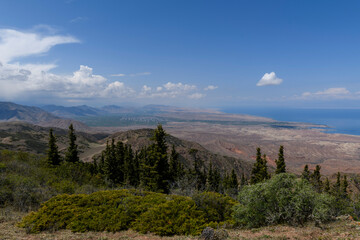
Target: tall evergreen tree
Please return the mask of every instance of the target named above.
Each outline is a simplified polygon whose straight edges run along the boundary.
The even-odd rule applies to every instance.
[[[166,134],[160,123],[154,133],[152,140],[156,141],[153,144],[146,148],[146,154],[142,153],[142,157],[146,157],[142,161],[141,168],[142,166],[142,175],[141,182],[143,187],[148,190],[169,193],[169,182],[170,178],[169,173],[169,166],[167,152],[167,147],[165,139]]]
[[[279,149],[278,158],[275,162],[276,162],[276,169],[275,174],[285,173],[286,171],[286,167],[284,155],[284,147],[281,145]]]
[[[337,174],[337,180],[333,186],[333,193],[336,197],[336,195],[340,195],[341,189],[341,176],[339,171]]]
[[[208,191],[220,192],[220,189],[221,176],[217,168],[213,168],[211,161],[209,167],[209,168],[206,181],[206,187]],[[229,184],[231,184],[230,182],[229,180]]]
[[[261,177],[262,175],[262,180],[266,180],[270,178],[270,174],[268,172],[267,161],[267,157],[265,153],[263,156],[262,163],[263,167],[262,165]]]
[[[170,156],[169,168],[169,172],[170,180],[173,182],[177,181],[182,175],[183,173],[183,167],[179,160],[179,153],[176,152],[175,147],[173,144]]]
[[[345,174],[343,178],[342,188],[342,192],[343,198],[347,198],[348,196],[348,191],[347,193],[348,184],[347,177]]]
[[[76,136],[74,132],[73,124],[70,124],[69,129],[68,135],[69,139],[69,145],[65,156],[65,160],[68,162],[74,163],[79,162],[78,150],[77,147],[78,147],[76,143]]]
[[[310,181],[310,177],[311,173],[310,172],[307,163],[304,167],[304,169],[302,173],[302,178],[307,180]]]
[[[250,183],[253,184],[255,184],[263,181],[269,178],[269,176],[267,168],[267,164],[266,155],[264,154],[263,158],[261,155],[261,149],[259,148],[257,148],[256,161],[254,164],[251,175]]]
[[[156,159],[152,156],[155,155],[151,153],[151,147],[141,149],[139,154],[140,166],[140,185],[143,189],[151,191],[159,191],[158,186],[158,173],[156,170],[156,165],[155,167]]]
[[[58,147],[56,144],[56,138],[53,133],[53,129],[51,128],[49,131],[49,139],[47,155],[47,162],[51,165],[59,165],[61,161],[61,159],[58,151]]]
[[[318,192],[321,192],[322,185],[320,169],[322,168],[318,165],[316,165],[316,167],[312,175],[311,176],[311,182],[315,188]]]
[[[327,177],[324,183],[324,192],[329,193],[330,193],[330,183],[328,178]]]
[[[138,184],[138,176],[139,178],[138,171],[139,173],[138,159],[137,155],[134,156],[132,149],[130,145],[126,145],[125,147],[124,164],[124,173],[125,183],[128,185],[136,187]]]
[[[236,189],[237,190],[238,188],[238,184],[239,186],[237,176],[234,169],[233,168],[231,173],[230,180],[230,186],[232,189]]]
[[[194,163],[194,167],[192,171],[191,172],[192,178],[196,179],[195,180],[195,186],[198,191],[203,190],[205,189],[206,185],[207,174],[206,173],[204,168],[202,172],[201,170],[201,166],[202,162],[201,161],[197,156],[198,149],[191,149],[190,148],[189,153],[193,158]]]
[[[114,185],[123,183],[122,180],[123,180],[122,175],[122,170],[116,155],[116,147],[114,141],[114,139],[112,139],[111,144],[107,143],[107,145],[105,151],[105,167],[104,171],[107,178]]]

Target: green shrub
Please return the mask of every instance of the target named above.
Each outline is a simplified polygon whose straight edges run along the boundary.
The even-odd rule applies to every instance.
[[[131,228],[141,232],[152,232],[159,235],[190,234],[193,235],[199,234],[204,227],[209,226],[217,227],[222,221],[229,221],[231,214],[230,210],[233,205],[234,201],[218,194],[210,193],[205,193],[197,197],[201,199],[205,196],[210,196],[210,203],[203,199],[200,208],[194,200],[188,197],[124,189],[125,190],[100,191],[88,195],[84,194],[69,195],[65,194],[56,196],[45,202],[37,212],[32,212],[28,216],[24,217],[19,226],[26,228],[29,232],[36,233],[45,230],[70,229],[75,232],[96,231],[119,231]],[[217,202],[221,205],[217,207]],[[220,213],[223,209],[225,213]]]
[[[239,194],[239,199],[240,205],[235,206],[234,217],[237,224],[250,227],[259,227],[265,225],[269,225],[283,223],[294,225],[301,225],[310,220],[314,220],[324,222],[330,220],[334,215],[332,208],[334,202],[334,198],[326,194],[318,194],[306,180],[296,179],[295,175],[283,173],[285,174],[278,174],[268,181],[245,187]]]
[[[191,198],[176,196],[172,196],[170,200],[158,205],[151,208],[147,211],[140,215],[134,224],[133,228],[138,231],[145,233],[149,231],[162,236],[176,235],[196,235],[201,233],[202,229],[206,227],[206,220],[204,212],[197,209],[195,202]]]
[[[232,219],[233,206],[239,203],[235,201],[232,198],[218,193],[212,192],[203,192],[195,194],[192,198],[195,202],[199,209],[203,211],[208,221],[213,222],[223,223],[232,224],[234,223]]]

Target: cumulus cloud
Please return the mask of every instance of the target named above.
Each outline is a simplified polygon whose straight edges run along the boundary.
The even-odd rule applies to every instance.
[[[321,91],[313,92],[304,92],[302,95],[303,98],[352,98],[353,96],[353,94],[347,89],[343,87],[338,87],[340,88],[329,88]]]
[[[23,32],[11,29],[0,29],[0,62],[7,63],[17,58],[29,56],[34,55],[42,54],[49,51],[53,46],[61,44],[72,43],[78,42],[80,41],[71,36],[54,35],[48,36],[42,36],[41,34],[33,32]]]
[[[277,77],[274,71],[270,73],[265,73],[264,75],[259,81],[256,85],[257,86],[261,86],[274,85],[278,85],[282,83],[283,81],[283,80]]]
[[[210,85],[205,88],[204,89],[205,91],[214,90],[218,88],[218,86]]]
[[[46,35],[38,33],[34,30],[32,31],[20,31],[9,29],[0,29],[0,95],[2,99],[11,100],[22,98],[27,99],[35,97],[49,98],[59,98],[69,101],[76,102],[80,99],[107,98],[121,98],[125,97],[129,98],[165,98],[188,97],[192,99],[198,99],[204,97],[204,94],[196,92],[197,86],[189,84],[168,82],[160,86],[156,86],[152,87],[145,85],[137,92],[120,81],[111,82],[103,76],[94,73],[93,68],[85,65],[80,65],[79,69],[70,74],[56,74],[51,71],[58,66],[52,63],[36,64],[23,64],[19,62],[13,62],[23,57],[38,55],[48,52],[54,46],[61,44],[79,42],[76,38],[69,36],[54,35],[53,33]],[[141,73],[127,74],[114,74],[114,76],[122,77],[127,76],[131,77],[149,75],[150,71]]]

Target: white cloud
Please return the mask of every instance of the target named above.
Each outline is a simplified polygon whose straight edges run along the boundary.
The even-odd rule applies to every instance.
[[[7,29],[0,29],[0,95],[2,99],[11,100],[18,99],[45,98],[50,100],[53,98],[61,98],[67,101],[77,102],[78,100],[97,98],[157,98],[165,98],[188,97],[194,99],[198,99],[206,96],[201,93],[193,93],[197,88],[195,85],[169,82],[160,86],[151,87],[146,85],[138,92],[127,86],[123,82],[117,81],[111,82],[103,76],[94,73],[91,67],[84,65],[80,65],[79,69],[70,74],[55,74],[51,71],[57,67],[54,63],[34,64],[24,64],[13,61],[23,57],[32,56],[46,53],[53,47],[60,44],[79,42],[75,37],[55,35],[53,33],[46,35],[35,32],[30,32]],[[131,77],[149,75],[150,71],[141,73],[127,74],[114,74],[114,76],[122,77],[127,76]],[[216,86],[209,86],[210,89]]]
[[[134,95],[135,93],[136,92],[132,89],[128,87],[127,88],[123,82],[120,82],[116,81],[109,84],[102,93],[102,96],[106,98],[113,97],[119,97],[117,98],[126,97],[130,97]]]
[[[303,99],[304,98],[354,98],[355,96],[347,89],[343,87],[338,87],[340,88],[329,88],[322,91],[312,92],[305,92],[301,95]]]
[[[350,93],[346,88],[328,88],[323,91],[319,91],[314,94],[318,95],[346,95]]]
[[[163,86],[166,90],[173,91],[184,91],[195,90],[196,88],[196,86],[195,85],[191,85],[179,83],[175,83],[169,82],[163,85]]]
[[[218,88],[218,86],[210,85],[205,88],[204,89],[205,91],[214,90]]]
[[[23,32],[11,29],[0,29],[0,62],[7,63],[12,61],[17,58],[29,56],[34,55],[42,54],[49,51],[51,47],[61,44],[78,42],[80,41],[71,36],[54,35],[48,36],[42,36],[41,34],[33,32]]]
[[[257,86],[261,86],[274,85],[278,85],[282,83],[283,81],[283,80],[277,77],[274,71],[270,73],[265,73],[264,75],[256,85]]]
[[[194,99],[199,99],[204,97],[207,95],[200,93],[195,93],[187,96],[189,97],[187,98]]]
[[[140,94],[139,93],[139,97],[144,98],[174,98],[183,96],[187,96],[187,94],[197,89],[195,88],[198,88],[194,85],[185,84],[181,83],[182,82],[176,83],[169,82],[161,86],[155,87],[155,91],[153,91],[151,87],[144,85]],[[193,98],[197,98],[195,94]]]

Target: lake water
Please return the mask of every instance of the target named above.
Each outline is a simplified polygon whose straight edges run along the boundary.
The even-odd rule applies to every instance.
[[[355,135],[360,135],[360,109],[296,109],[282,108],[284,109],[276,108],[225,108],[220,110],[227,113],[233,113],[246,114],[265,117],[271,118],[279,121],[302,122],[308,123],[321,124],[326,125],[330,127],[326,132],[335,133],[339,133]]]

